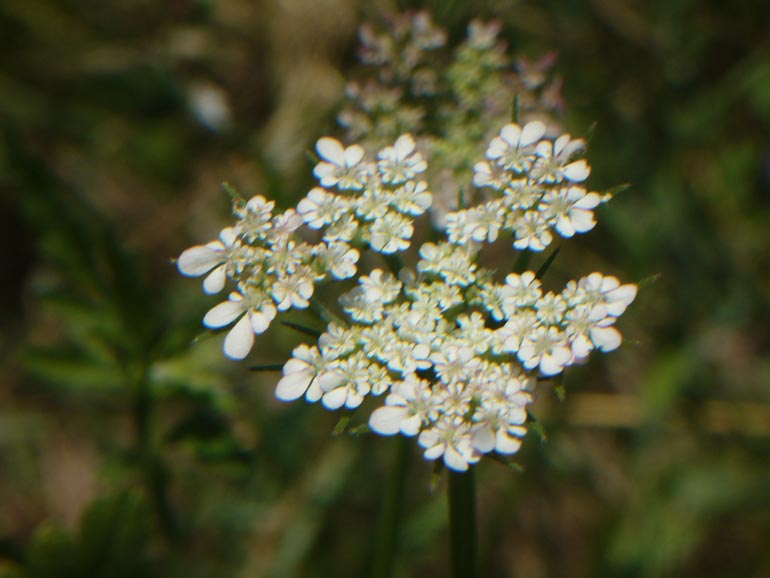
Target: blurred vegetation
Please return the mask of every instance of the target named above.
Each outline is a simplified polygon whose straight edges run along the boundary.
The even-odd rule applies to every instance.
[[[304,155],[319,135],[332,132],[347,72],[354,67],[355,26],[394,5],[356,0],[198,0],[99,2],[92,0],[0,0],[0,243],[5,282],[0,287],[0,575],[17,578],[150,576],[310,578],[366,576],[375,547],[373,534],[395,439],[330,435],[338,418],[319,408],[273,401],[274,374],[256,374],[220,355],[221,337],[203,334],[199,319],[212,303],[192,280],[180,278],[169,260],[187,246],[212,238],[228,218],[228,203],[218,184],[225,180],[288,205],[307,190],[312,166]],[[591,235],[565,246],[554,268],[565,275],[603,269],[629,281],[653,278],[621,321],[627,346],[568,374],[564,402],[544,395],[537,401],[547,443],[530,434],[520,455],[521,473],[487,462],[479,470],[482,576],[501,577],[768,577],[770,565],[770,201],[770,4],[747,0],[440,1],[402,2],[400,8],[426,7],[458,39],[472,17],[498,18],[512,51],[533,58],[555,49],[567,108],[565,126],[575,134],[591,133],[592,185],[602,188],[629,181],[634,187],[614,200]],[[444,487],[432,487],[431,468],[414,451],[396,576],[447,575]],[[251,358],[256,363],[284,360],[299,336],[277,327]]]

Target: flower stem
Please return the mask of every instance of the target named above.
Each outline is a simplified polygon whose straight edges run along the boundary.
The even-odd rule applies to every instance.
[[[168,473],[156,445],[155,419],[156,401],[152,393],[149,381],[146,375],[146,369],[142,368],[141,374],[136,381],[132,410],[136,439],[136,451],[148,493],[153,503],[160,526],[165,538],[170,541],[174,541],[177,537],[177,525],[175,515],[168,497]]]
[[[472,466],[468,471],[464,472],[449,471],[449,483],[448,490],[452,569],[452,578],[477,578],[477,536],[475,474]]]
[[[402,520],[403,500],[406,483],[410,451],[410,439],[399,435],[395,441],[395,451],[390,468],[383,507],[376,536],[371,578],[391,578],[398,546],[398,537]]]

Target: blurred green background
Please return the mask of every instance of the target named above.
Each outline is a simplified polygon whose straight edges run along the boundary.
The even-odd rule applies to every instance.
[[[321,134],[340,134],[334,124],[348,71],[355,66],[356,25],[395,5],[359,0],[0,0],[0,360],[0,576],[20,578],[144,576],[310,578],[368,577],[383,491],[395,439],[331,435],[338,417],[314,405],[277,403],[272,393],[278,374],[257,374],[221,356],[221,336],[205,336],[199,320],[216,299],[202,295],[198,282],[180,277],[169,260],[191,245],[209,240],[231,219],[222,180],[290,205],[307,191],[313,166],[305,154]],[[770,8],[755,0],[434,1],[401,3],[400,8],[425,8],[458,40],[472,17],[498,18],[512,52],[533,58],[555,49],[567,108],[564,124],[573,134],[590,134],[591,185],[601,188],[629,181],[633,186],[601,213],[596,230],[566,245],[555,267],[570,276],[601,270],[633,282],[653,276],[619,324],[627,340],[623,349],[569,372],[564,402],[542,390],[536,404],[548,441],[530,433],[519,457],[520,473],[489,461],[478,468],[482,575],[489,578],[588,577],[770,577]],[[414,448],[396,576],[448,576],[447,521],[443,481],[433,488],[431,469]],[[278,326],[256,348],[251,363],[283,361],[301,338]]]

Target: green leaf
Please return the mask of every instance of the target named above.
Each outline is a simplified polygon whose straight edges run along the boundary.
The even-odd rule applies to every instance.
[[[135,492],[129,492],[99,500],[91,505],[85,513],[81,521],[79,535],[83,576],[98,576],[102,578],[130,578],[138,576],[147,577],[155,575],[149,549],[152,526],[151,513],[148,506],[142,496]]]
[[[78,549],[71,537],[65,530],[45,524],[38,528],[29,547],[27,569],[22,575],[29,578],[55,578],[84,576],[80,563]]]
[[[520,274],[528,269],[531,259],[532,254],[530,250],[524,249],[519,254],[514,264],[513,268],[513,272]]]
[[[542,424],[530,411],[527,412],[529,425],[529,430],[533,432],[539,439],[540,443],[545,443],[548,441],[546,433],[544,428]]]
[[[280,363],[278,364],[266,364],[256,365],[249,368],[252,371],[260,371],[258,372],[267,371],[265,372],[272,371],[281,371],[285,364]]]
[[[557,247],[550,255],[537,271],[535,276],[539,279],[542,279],[543,275],[547,272],[555,260],[560,251],[560,247]]]
[[[312,337],[316,339],[320,337],[323,332],[294,322],[288,321],[281,321],[282,325],[286,326],[305,335]]]

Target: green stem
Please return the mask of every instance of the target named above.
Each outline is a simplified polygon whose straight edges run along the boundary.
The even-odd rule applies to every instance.
[[[388,478],[383,508],[377,530],[371,577],[376,578],[390,578],[393,574],[393,570],[398,544],[398,539],[402,518],[404,496],[409,462],[410,448],[410,439],[404,436],[399,435],[395,441],[396,446]]]
[[[475,474],[472,466],[465,472],[449,471],[449,484],[448,489],[452,569],[452,578],[477,578],[477,536]]]
[[[177,528],[176,519],[168,497],[168,472],[156,448],[155,437],[155,400],[144,370],[137,381],[133,403],[133,416],[136,433],[136,449],[145,483],[161,527],[163,533],[168,540],[173,541],[177,535]]]

